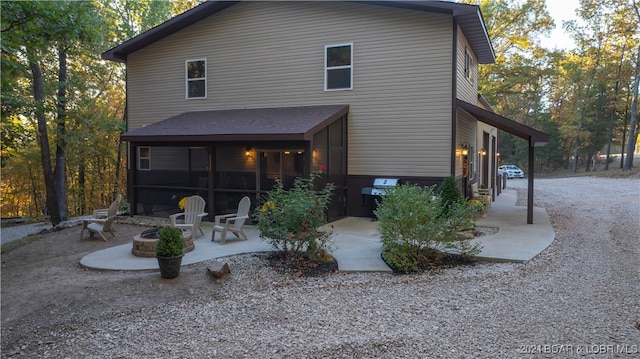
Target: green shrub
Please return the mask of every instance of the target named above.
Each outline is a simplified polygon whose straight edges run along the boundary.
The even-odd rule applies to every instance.
[[[305,256],[314,261],[320,262],[327,261],[331,235],[331,231],[324,227],[326,220],[325,212],[331,198],[334,187],[331,183],[324,184],[319,192],[315,190],[314,182],[318,181],[321,177],[319,171],[312,173],[309,178],[296,178],[291,189],[285,191],[281,180],[277,178],[274,188],[267,194],[262,205],[256,208],[254,215],[261,238],[269,243],[276,249],[284,252],[286,258]],[[325,170],[323,165],[320,170]]]
[[[445,179],[438,189],[438,193],[440,196],[441,203],[443,211],[443,215],[448,215],[451,207],[455,206],[459,203],[463,202],[463,197],[461,192],[453,176],[450,176],[445,178]]]
[[[157,233],[158,240],[154,248],[156,256],[163,257],[171,257],[178,256],[183,254],[184,244],[184,240],[182,236],[182,232],[178,229],[174,227],[169,226],[161,227]]]
[[[378,221],[378,229],[384,249],[383,257],[386,261],[399,270],[406,273],[418,271],[441,252],[447,250],[463,255],[476,255],[479,251],[479,246],[470,244],[468,239],[462,239],[460,232],[473,227],[473,210],[464,202],[449,202],[446,216],[441,195],[435,192],[433,187],[422,188],[416,185],[402,185],[388,190],[375,211]]]

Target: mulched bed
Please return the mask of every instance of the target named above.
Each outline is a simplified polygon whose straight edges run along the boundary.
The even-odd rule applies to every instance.
[[[477,262],[473,257],[454,254],[446,253],[431,249],[423,250],[421,263],[418,263],[419,272],[432,271],[459,266],[473,266]],[[388,262],[385,258],[385,251],[381,255],[382,260],[391,268],[394,274],[408,274],[401,270],[392,263]]]
[[[261,254],[261,257],[268,262],[269,266],[279,273],[292,275],[298,277],[319,277],[328,275],[338,271],[338,264],[334,257],[332,262],[324,263],[316,263],[304,258],[292,259],[285,258],[284,252],[280,251]]]
[[[421,263],[418,264],[418,268],[419,272],[431,271],[459,266],[473,266],[477,261],[474,257],[443,252],[428,248],[424,248],[421,253]],[[496,227],[483,227],[477,226],[472,234],[476,237],[487,236],[495,234],[500,230]],[[381,255],[382,260],[390,267],[395,274],[407,274],[392,263],[386,260],[385,257],[386,253],[384,251]]]

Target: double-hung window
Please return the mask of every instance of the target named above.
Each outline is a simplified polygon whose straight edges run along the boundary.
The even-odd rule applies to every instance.
[[[473,74],[474,62],[470,52],[469,52],[468,48],[465,47],[465,66],[464,68],[465,72],[465,76],[468,80],[472,81],[473,79]]]
[[[149,147],[143,146],[145,147],[139,147],[137,148],[138,156],[138,170],[143,170],[147,171],[151,170],[151,148]]]
[[[186,60],[186,99],[203,99],[207,97],[206,68],[206,59],[199,59],[195,60]]]
[[[325,46],[325,91],[338,90],[351,90],[353,87],[353,44],[351,43],[344,44],[330,45]]]

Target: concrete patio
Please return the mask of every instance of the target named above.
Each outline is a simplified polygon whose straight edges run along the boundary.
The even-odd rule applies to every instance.
[[[515,207],[517,196],[516,190],[505,190],[494,200],[485,217],[476,222],[477,227],[499,227],[497,234],[478,237],[472,241],[480,244],[483,248],[478,257],[482,260],[516,262],[525,262],[530,260],[546,248],[553,242],[555,235],[547,214],[545,208],[534,208],[534,224],[526,224],[527,207]],[[338,262],[339,270],[345,272],[392,272],[380,257],[382,248],[376,228],[377,222],[364,218],[349,217],[331,223],[334,231],[334,249],[332,253]],[[211,242],[211,236],[213,225],[210,221],[202,224],[204,235],[195,240],[195,250],[186,253],[183,259],[183,266],[212,259],[246,253],[271,251],[272,247],[260,239],[254,226],[247,226],[245,231],[249,237],[248,241],[228,239],[226,245],[221,245],[218,240]],[[158,268],[157,259],[137,257],[131,254],[132,244],[125,244],[92,253],[82,258],[80,264],[87,268],[103,270],[154,270]]]

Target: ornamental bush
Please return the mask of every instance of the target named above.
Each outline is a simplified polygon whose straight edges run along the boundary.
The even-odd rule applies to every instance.
[[[298,258],[304,256],[313,261],[321,262],[328,261],[331,257],[328,252],[332,231],[326,227],[326,218],[325,213],[331,198],[334,188],[333,184],[327,183],[317,192],[314,183],[319,182],[324,165],[320,171],[312,172],[309,178],[296,178],[291,189],[285,191],[281,180],[277,179],[274,187],[265,197],[261,206],[256,207],[254,215],[261,238],[270,244],[277,250],[282,251],[287,259]]]
[[[378,219],[378,228],[383,246],[383,259],[398,270],[406,273],[417,272],[428,266],[434,256],[443,255],[445,251],[467,256],[472,256],[478,253],[480,249],[478,245],[471,245],[469,239],[464,239],[459,233],[473,227],[473,211],[464,201],[449,203],[446,214],[441,195],[435,191],[433,187],[424,187],[410,184],[395,187],[387,190],[374,213]]]
[[[440,197],[443,212],[442,210],[443,215],[448,215],[449,209],[464,201],[462,194],[453,176],[449,176],[444,179],[438,190]]]
[[[156,256],[163,257],[172,257],[181,255],[183,253],[184,245],[184,240],[181,231],[177,228],[169,226],[163,226],[158,230],[157,235],[158,239],[154,248]]]

